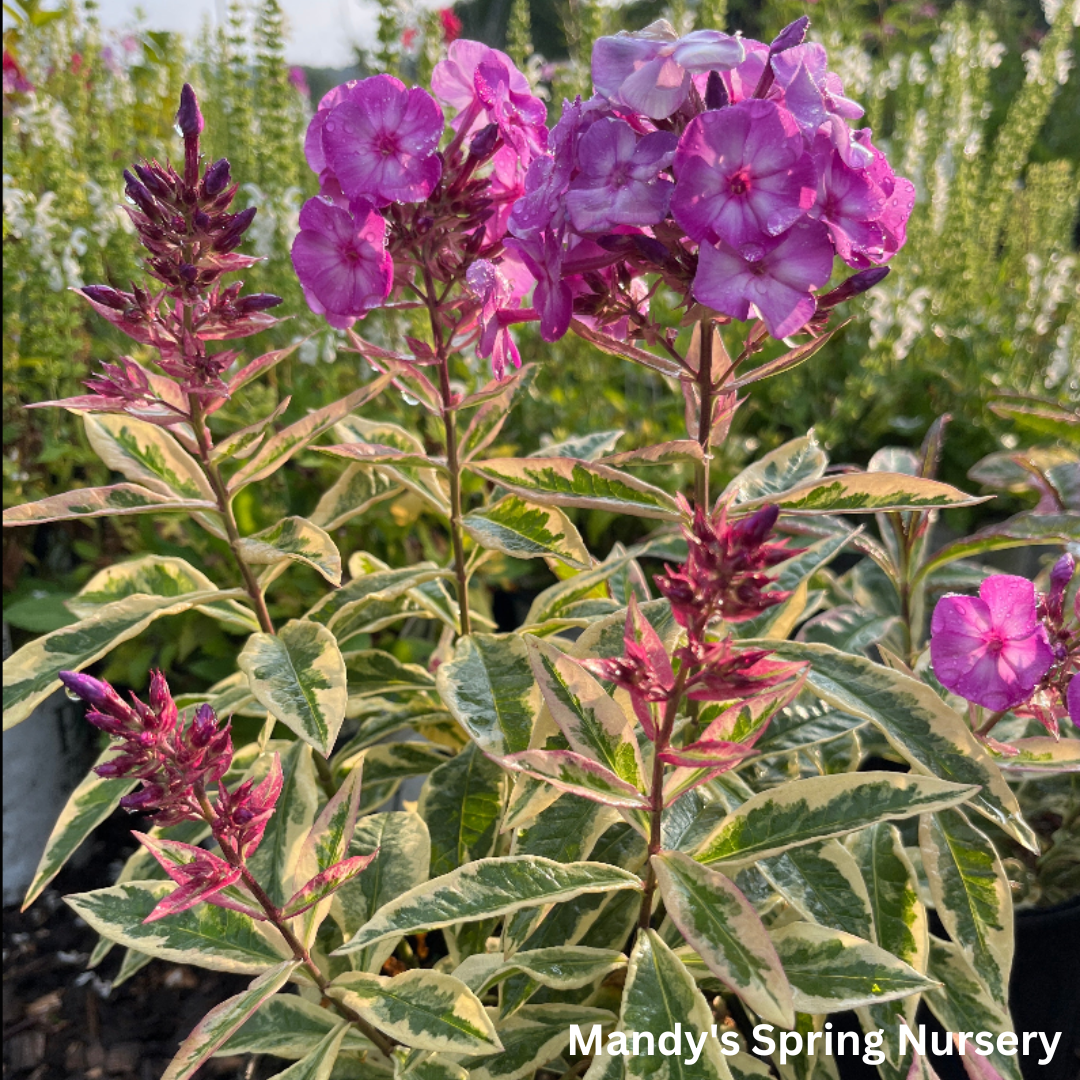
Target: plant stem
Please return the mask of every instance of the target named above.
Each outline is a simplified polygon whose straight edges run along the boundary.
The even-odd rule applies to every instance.
[[[711,441],[713,406],[712,394],[713,340],[713,326],[710,319],[702,319],[699,324],[700,329],[697,380],[699,395],[699,421],[698,440],[702,453],[702,460],[696,464],[695,477],[695,500],[698,509],[707,515],[709,511],[709,479],[711,455]]]
[[[189,399],[191,406],[192,423],[198,446],[201,467],[215,495],[219,511],[224,523],[231,551],[242,576],[245,588],[250,598],[262,632],[274,634],[275,630],[266,605],[264,596],[253,571],[243,558],[241,551],[241,538],[227,490],[218,468],[211,458],[211,443],[201,404],[194,394]]]
[[[1008,713],[1007,709],[992,713],[982,725],[974,732],[979,736],[986,736],[1000,721]]]
[[[294,958],[301,962],[323,995],[342,1016],[356,1025],[368,1040],[372,1042],[386,1058],[391,1058],[394,1043],[375,1029],[357,1013],[328,993],[331,983],[325,976],[312,958],[308,949],[295,934],[282,914],[251,872],[242,856],[224,838],[214,835],[227,862],[240,869],[241,879],[265,913],[269,922],[277,929],[293,953]],[[204,818],[212,829],[217,819],[204,788],[200,782],[194,790]]]

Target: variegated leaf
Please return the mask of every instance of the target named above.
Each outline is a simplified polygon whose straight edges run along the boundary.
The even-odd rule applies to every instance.
[[[342,1020],[317,1045],[302,1058],[284,1070],[274,1075],[270,1080],[330,1080],[339,1053],[350,1030],[350,1022]]]
[[[23,910],[33,903],[90,833],[116,809],[121,798],[135,787],[138,781],[131,779],[107,779],[99,777],[92,768],[71,794],[51,832],[22,905]],[[114,756],[115,747],[109,746],[97,759],[95,766]]]
[[[574,794],[609,806],[623,808],[645,808],[649,802],[637,789],[591,758],[568,750],[547,751],[538,749],[525,751],[495,759],[506,768],[526,774],[545,781],[561,791]]]
[[[599,459],[597,463],[614,467],[633,466],[653,466],[702,461],[703,453],[700,444],[693,440],[685,439],[670,441],[634,450],[611,454]]]
[[[138,635],[154,620],[217,601],[231,599],[245,595],[241,589],[231,590],[204,590],[179,597],[133,596],[103,606],[88,618],[38,638],[16,651],[3,663],[3,729],[7,730],[26,719],[36,706],[60,686],[59,673],[65,670],[80,671],[111,651],[115,646]]]
[[[374,505],[398,494],[403,488],[379,470],[354,464],[347,467],[335,483],[323,494],[310,516],[308,520],[331,533],[351,519],[364,513]]]
[[[454,1061],[453,1056],[423,1051],[413,1051],[403,1063],[399,1063],[395,1073],[395,1080],[469,1080],[469,1072]]]
[[[950,937],[998,1004],[1007,1008],[1009,977],[1013,954],[1013,915],[1010,883],[995,847],[986,835],[974,827],[962,812],[955,809],[921,817],[919,837],[922,859],[937,913]]]
[[[334,955],[351,952],[384,938],[507,914],[525,907],[562,902],[584,894],[642,888],[638,876],[613,866],[587,862],[561,864],[534,856],[511,856],[477,860],[411,890],[385,906],[343,946]]]
[[[937,984],[886,950],[859,937],[813,923],[794,922],[772,932],[771,937],[794,993],[794,1007],[801,1012],[813,1014],[836,1012],[902,998],[933,988]]]
[[[370,465],[410,466],[416,468],[426,468],[445,474],[447,470],[445,458],[434,457],[423,451],[410,452],[376,443],[352,443],[340,445],[315,447],[320,453]]]
[[[428,774],[448,761],[449,756],[446,750],[432,744],[411,740],[399,742],[391,742],[371,747],[342,762],[340,767],[349,768],[362,759],[365,767],[365,784],[361,795],[360,812],[365,814],[381,806],[393,797],[403,781],[409,777]]]
[[[1032,850],[1038,850],[1037,840],[1021,814],[1017,800],[999,770],[974,737],[962,717],[949,707],[929,685],[861,657],[840,652],[825,645],[794,642],[769,642],[777,658],[810,663],[807,686],[834,708],[872,722],[904,758],[922,772],[958,783],[979,785],[981,789],[971,800],[972,807]]]
[[[632,559],[628,553],[617,554],[614,550],[607,560],[600,565],[562,580],[544,590],[535,597],[525,618],[524,626],[537,627],[546,624],[589,622],[597,616],[608,616],[621,605],[609,597],[609,582]]]
[[[328,594],[308,612],[308,618],[333,629],[337,623],[347,621],[358,605],[397,600],[423,581],[439,577],[443,573],[432,563],[421,563],[404,569],[392,570],[378,563],[365,553],[354,553],[349,562],[350,581],[341,588]]]
[[[390,653],[382,650],[368,649],[347,652],[344,656],[344,664],[347,675],[348,694],[353,697],[363,697],[395,692],[432,690],[435,686],[435,678],[424,668],[416,664],[403,663]]]
[[[753,796],[727,816],[705,840],[696,860],[703,863],[743,863],[781,853],[790,848],[859,830],[876,822],[908,817],[956,805],[973,797],[974,788],[929,777],[889,772],[861,772],[796,780]]]
[[[324,756],[329,755],[345,716],[347,697],[345,663],[332,633],[320,624],[307,620],[289,621],[276,635],[260,633],[251,636],[238,657],[238,666],[247,674],[253,694],[274,716]]]
[[[1050,736],[1034,736],[1026,738],[1013,739],[1009,744],[1012,752],[1004,753],[988,748],[991,756],[1002,770],[1010,777],[1034,777],[1059,773],[1080,773],[1080,739],[1067,737],[1056,739]]]
[[[334,542],[324,530],[304,518],[292,516],[282,519],[268,529],[244,538],[240,542],[240,554],[244,561],[253,565],[273,565],[285,560],[295,561],[311,566],[334,585],[340,585],[342,569],[340,555]]]
[[[541,985],[558,990],[570,990],[590,985],[606,975],[626,965],[627,957],[618,950],[566,945],[514,953],[513,959],[504,962],[499,954],[479,954],[469,957],[454,973],[479,995],[512,974],[524,973]],[[474,970],[478,971],[479,978],[470,979],[469,973]]]
[[[765,1021],[787,1028],[794,1026],[792,994],[776,951],[756,911],[739,889],[723,874],[708,869],[680,851],[666,851],[652,857],[652,863],[666,910],[686,941],[692,945],[709,969]]]
[[[274,995],[288,980],[300,961],[290,960],[277,965],[255,979],[246,990],[222,1002],[207,1013],[183,1042],[163,1075],[161,1080],[186,1080],[268,999]]]
[[[217,503],[207,498],[183,498],[163,494],[134,483],[121,483],[112,486],[80,488],[54,495],[35,502],[26,503],[3,510],[3,523],[4,527],[106,516],[124,516],[148,513],[172,513],[198,511],[217,511]]]
[[[758,499],[767,499],[807,481],[816,480],[822,476],[828,464],[828,458],[812,430],[805,436],[792,440],[765,454],[731,480],[721,495],[725,498],[731,497],[736,504]]]
[[[629,1051],[637,1049],[632,1046],[633,1033],[649,1033],[652,1037],[626,1058],[626,1076],[631,1080],[728,1080],[729,1074],[720,1054],[718,1042],[710,1037],[713,1017],[691,974],[655,930],[647,929],[638,935],[628,967],[618,1031],[625,1033]],[[696,1042],[704,1034],[703,1051],[694,1065],[687,1065],[682,1051],[672,1056],[661,1054],[658,1042],[663,1033],[676,1032],[676,1025]]]
[[[329,1033],[336,1030],[341,1023],[340,1015],[294,994],[278,994],[265,1002],[215,1053],[216,1057],[263,1053],[290,1060],[299,1060],[316,1048]],[[352,1026],[340,1046],[343,1051],[370,1051],[373,1046]]]
[[[349,1006],[376,1028],[408,1047],[441,1052],[480,1054],[495,1052],[503,1049],[492,1023],[480,1001],[466,985],[452,976],[431,970],[413,969],[391,978],[357,971],[343,973],[334,979],[328,991],[329,995]]]
[[[576,528],[567,516],[556,507],[530,503],[514,495],[507,495],[492,506],[471,512],[463,518],[462,525],[472,538],[483,547],[499,551],[516,558],[556,558],[574,568],[587,569],[591,563],[588,551]]]
[[[279,420],[291,402],[291,396],[285,396],[272,412],[251,424],[233,432],[212,448],[210,455],[212,461],[219,463],[231,458],[235,461],[243,460],[255,452],[264,438],[268,429]]]
[[[158,903],[176,887],[172,881],[131,881],[105,889],[65,896],[65,902],[96,931],[113,941],[154,957],[226,972],[262,974],[268,967],[279,965],[289,951],[275,930],[240,913],[207,903],[150,923],[143,922]]]
[[[494,459],[470,463],[468,468],[524,499],[556,505],[599,509],[651,518],[678,520],[680,515],[674,499],[664,491],[610,467],[564,457],[549,456],[544,458]]]
[[[749,500],[739,506],[745,511],[750,511],[766,503],[778,505],[782,512],[789,514],[839,514],[931,509],[973,505],[986,501],[986,497],[971,496],[950,485],[939,481],[897,473],[875,472],[871,473],[848,473],[807,481],[783,492]]]
[[[575,752],[594,760],[633,790],[642,790],[644,786],[644,770],[634,728],[621,708],[581,664],[544,641],[529,637],[527,641],[530,665],[551,714]]]
[[[459,639],[452,658],[440,665],[436,675],[436,688],[445,705],[483,751],[497,755],[527,750],[541,705],[541,697],[530,668],[525,641],[519,634],[495,635],[474,633]]]

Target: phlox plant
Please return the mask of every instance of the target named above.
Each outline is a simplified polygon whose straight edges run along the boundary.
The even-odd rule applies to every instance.
[[[1080,624],[1074,554],[1061,555],[1045,582],[991,574],[974,556],[1031,542],[1076,547],[1075,464],[1068,456],[984,462],[988,480],[1038,474],[1044,497],[1037,509],[936,550],[929,541],[938,512],[982,500],[935,479],[947,418],[932,427],[920,454],[885,447],[864,470],[832,466],[811,432],[767,454],[717,492],[709,463],[754,384],[808,362],[832,333],[836,309],[883,281],[914,209],[913,185],[894,171],[801,18],[766,44],[708,29],[680,35],[664,22],[595,42],[592,96],[564,102],[556,122],[508,55],[457,38],[421,88],[382,73],[330,90],[310,123],[303,151],[320,191],[303,205],[291,260],[307,301],[373,370],[351,394],[283,427],[276,412],[229,432],[214,417],[293,350],[242,357],[234,343],[274,327],[280,298],[225,281],[255,261],[237,251],[259,208],[239,208],[232,164],[202,156],[203,115],[190,85],[180,95],[181,164],[144,160],[125,173],[128,215],[147,254],[142,285],[80,289],[91,308],[153,356],[153,365],[123,355],[86,381],[89,394],[48,403],[81,415],[92,447],[123,482],[58,495],[5,512],[5,525],[117,515],[184,514],[229,551],[235,586],[215,581],[178,556],[148,556],[100,570],[69,605],[80,622],[25,645],[4,663],[5,726],[21,722],[60,684],[90,707],[88,722],[114,740],[61,813],[26,901],[37,898],[88,833],[118,806],[143,816],[139,845],[112,887],[66,897],[101,938],[93,963],[121,944],[125,977],[154,957],[254,976],[250,987],[212,1009],[181,1046],[165,1076],[187,1078],[212,1054],[265,1053],[291,1062],[278,1075],[516,1080],[534,1074],[641,1079],[667,1066],[660,1035],[679,1028],[704,1047],[683,1072],[713,1080],[764,1074],[747,1038],[755,1024],[822,1032],[829,1013],[855,1009],[866,1032],[883,1033],[881,1076],[931,1078],[932,1066],[897,1039],[923,1000],[946,1026],[1008,1031],[1013,884],[1001,857],[1060,862],[1059,842],[1027,821],[1016,788],[1031,776],[1056,795],[1080,767]],[[523,323],[551,342],[571,332],[603,352],[662,373],[685,403],[686,437],[621,453],[608,433],[585,433],[518,457],[495,445],[533,376],[514,339]],[[234,673],[206,691],[175,696],[159,671],[131,702],[85,669],[158,619],[195,609],[241,637]],[[333,535],[345,521],[399,495],[419,500],[443,523],[441,557],[393,568],[366,551],[340,552]],[[347,464],[311,512],[244,536],[233,501],[310,449]],[[493,633],[473,585],[498,559],[544,559],[556,577],[513,632]],[[571,517],[581,507],[655,522],[640,544],[593,556]],[[301,618],[275,619],[275,583],[299,563],[331,586]],[[430,625],[428,664],[404,663],[392,648],[405,623]],[[356,328],[373,310],[394,311],[409,332],[377,345]],[[379,415],[390,393],[403,395],[423,419],[424,437]],[[383,809],[408,776],[427,777],[415,806]],[[1016,1058],[993,1052],[987,1074],[1019,1080]],[[602,1030],[601,1046],[570,1043],[573,1025]],[[637,1033],[649,1051],[624,1058],[614,1048]],[[681,329],[653,317],[661,290]],[[857,559],[844,575],[828,566],[843,551]],[[929,902],[949,937],[928,933]],[[669,490],[688,465],[692,490]],[[876,514],[877,533],[848,521]]]

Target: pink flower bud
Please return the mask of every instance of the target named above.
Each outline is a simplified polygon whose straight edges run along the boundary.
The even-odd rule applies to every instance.
[[[176,115],[176,125],[185,139],[198,137],[204,129],[204,121],[198,105],[196,94],[190,84],[184,83],[181,92],[179,109]]]

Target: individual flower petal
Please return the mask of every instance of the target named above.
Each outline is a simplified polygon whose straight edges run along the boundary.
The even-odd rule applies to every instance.
[[[1066,693],[1066,705],[1068,709],[1068,714],[1075,727],[1080,728],[1080,674],[1076,674],[1070,679]]]

